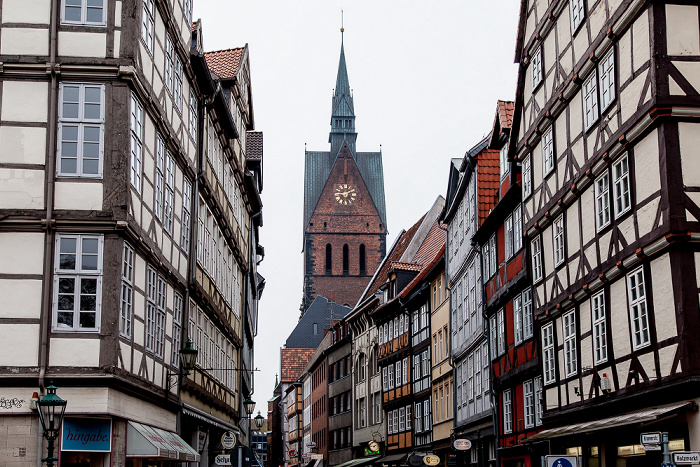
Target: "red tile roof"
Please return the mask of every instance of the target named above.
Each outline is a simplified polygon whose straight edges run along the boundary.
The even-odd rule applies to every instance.
[[[390,255],[382,265],[380,270],[376,274],[374,280],[369,286],[362,299],[374,294],[379,290],[379,287],[386,283],[388,279],[388,275],[394,263],[397,263],[409,245],[426,215],[423,215],[411,228],[406,231],[397,239],[395,247],[390,251]]]
[[[297,380],[301,374],[309,360],[314,353],[316,349],[310,348],[281,348],[281,382],[293,382]]]
[[[491,149],[484,149],[476,156],[478,160],[477,167],[477,174],[478,198],[479,204],[478,209],[479,213],[478,226],[481,226],[488,215],[498,201],[498,196],[500,185],[500,170],[499,151]]]
[[[403,299],[410,294],[416,286],[435,265],[443,255],[445,251],[446,235],[446,231],[439,227],[439,221],[436,220],[428,234],[419,249],[416,255],[416,264],[420,264],[420,273],[401,291],[400,295]]]
[[[390,269],[394,270],[413,271],[420,271],[422,267],[421,265],[416,263],[396,262],[392,262],[390,268]]]
[[[497,112],[500,123],[501,129],[510,129],[512,126],[514,107],[514,103],[511,101],[506,101],[498,100],[497,108]]]
[[[211,70],[220,78],[225,79],[233,78],[237,71],[244,51],[244,47],[240,47],[218,51],[208,52],[204,54],[207,64]]]

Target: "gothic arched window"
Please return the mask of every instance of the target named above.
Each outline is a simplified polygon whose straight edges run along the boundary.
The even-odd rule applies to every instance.
[[[343,244],[343,274],[347,275],[348,273],[349,275],[349,248],[347,244]]]
[[[359,264],[360,274],[362,275],[366,274],[366,254],[365,245],[361,244],[359,248]]]
[[[325,264],[326,274],[331,274],[332,272],[332,248],[331,244],[327,244],[326,247],[326,259]]]

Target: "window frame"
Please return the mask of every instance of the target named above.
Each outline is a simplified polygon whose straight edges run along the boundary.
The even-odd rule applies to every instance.
[[[651,326],[649,322],[649,312],[647,298],[646,282],[643,265],[626,274],[626,287],[628,299],[628,308],[630,324],[630,336],[633,350],[636,351],[648,347],[651,343]],[[643,307],[638,317],[635,316],[635,309],[640,305]],[[640,334],[641,340],[638,344],[636,335]],[[631,283],[633,278],[635,278],[636,284]],[[640,322],[643,322],[643,326],[640,326]],[[635,299],[635,291],[637,296]]]
[[[556,217],[552,224],[553,257],[555,268],[563,265],[566,259],[566,241],[565,243],[566,236],[566,232],[564,218],[564,213],[563,213]]]
[[[542,351],[542,364],[543,382],[545,385],[553,383],[556,381],[556,351],[554,339],[554,323],[551,322],[541,327]]]
[[[150,55],[153,56],[155,40],[154,42],[155,34],[155,0],[143,0],[141,27],[141,39]]]
[[[542,46],[538,44],[537,49],[531,58],[530,64],[531,70],[532,86],[532,90],[533,94],[544,80],[543,75]]]
[[[612,216],[610,198],[610,175],[606,169],[594,182],[595,212],[596,227],[598,232],[609,226],[612,220]],[[601,188],[601,184],[604,180],[605,187]]]
[[[511,389],[506,389],[503,393],[503,430],[505,434],[509,434],[513,432],[513,415],[512,394]]]
[[[540,236],[537,236],[532,239],[531,244],[532,270],[533,284],[539,283],[543,279],[544,275],[544,267],[542,259],[541,238]]]
[[[533,428],[535,425],[535,401],[534,380],[528,380],[523,383],[523,397],[524,419],[524,428]]]
[[[62,332],[99,333],[101,320],[104,239],[103,235],[56,233],[55,245],[53,280],[52,332]],[[80,327],[80,312],[89,312],[94,310],[80,310],[82,279],[95,279],[95,327]],[[73,279],[73,308],[72,312],[73,320],[72,327],[58,323],[59,305],[60,300],[59,295],[69,295],[66,293],[62,293],[59,286],[61,279]],[[68,252],[64,254],[75,254],[75,267],[71,269],[65,269],[61,267],[61,239],[75,239],[75,252]],[[84,240],[88,239],[97,240],[96,269],[87,269],[82,266]],[[71,310],[61,309],[60,313],[67,313]]]
[[[143,137],[144,127],[143,106],[134,92],[132,92],[130,102],[130,156],[131,160],[130,167],[130,184],[139,194],[142,190],[143,168]]]
[[[613,198],[614,216],[617,220],[632,209],[632,198],[630,178],[630,164],[628,154],[626,153],[620,157],[613,163],[611,168],[612,174]],[[626,206],[618,210],[618,197],[617,192],[619,183],[626,184],[626,191],[622,194],[626,202]],[[619,166],[624,164],[626,167],[624,174],[617,176],[616,173]]]
[[[532,158],[530,153],[523,158],[522,163],[522,196],[523,200],[529,198],[532,194]]]
[[[566,378],[576,375],[578,372],[577,335],[575,309],[562,314],[563,345],[564,349],[564,362],[565,374]]]
[[[553,125],[551,125],[543,132],[542,139],[542,150],[543,172],[543,179],[548,177],[552,172],[553,174],[556,164],[556,157],[554,145],[553,129]]]
[[[607,326],[605,305],[606,307],[605,292],[601,291],[591,297],[591,315],[593,346],[593,363],[597,365],[607,362],[608,358],[607,343]]]
[[[570,0],[569,6],[571,29],[572,37],[576,34],[579,29],[584,22],[585,16],[585,4],[584,0]]]
[[[123,243],[122,254],[121,281],[120,302],[120,318],[119,331],[120,337],[130,339],[132,334],[133,316],[133,285],[134,271],[135,253],[133,248],[126,241]]]
[[[100,22],[90,21],[87,20],[87,11],[88,9],[87,0],[80,0],[81,20],[79,21],[70,20],[66,19],[66,0],[61,0],[60,24],[65,25],[77,26],[96,27],[107,27],[107,10],[109,2],[105,0],[101,0],[102,6],[102,19]]]
[[[57,143],[57,160],[56,173],[57,177],[103,179],[103,173],[105,138],[105,113],[106,101],[104,84],[81,83],[75,82],[60,82],[59,87]],[[98,168],[96,174],[85,173],[83,165],[85,158],[84,149],[86,128],[97,128],[99,133],[98,152]],[[63,172],[61,163],[63,156],[63,137],[66,127],[77,127],[76,154],[76,172]],[[85,92],[89,88],[99,89],[100,95],[100,118],[85,118],[85,111],[86,100]],[[78,87],[78,116],[74,118],[64,115],[64,92],[66,87]]]
[[[598,86],[597,69],[594,67],[589,76],[585,78],[581,86],[582,105],[584,126],[584,130],[587,131],[598,121],[600,114],[600,110],[598,96]]]
[[[598,63],[599,81],[599,91],[600,95],[599,104],[599,109],[601,114],[605,112],[615,100],[617,95],[615,85],[616,87],[615,70],[615,60],[614,45]]]

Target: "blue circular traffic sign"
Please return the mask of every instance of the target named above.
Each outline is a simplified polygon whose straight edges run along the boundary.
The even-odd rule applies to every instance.
[[[556,458],[552,464],[552,467],[574,467],[568,459],[564,458],[558,458],[557,460]]]

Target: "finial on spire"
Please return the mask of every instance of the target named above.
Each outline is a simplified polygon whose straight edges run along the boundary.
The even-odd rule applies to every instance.
[[[341,39],[342,39],[344,31],[344,17],[343,19],[344,13],[342,7],[341,10],[341,26],[340,30],[341,34]]]

